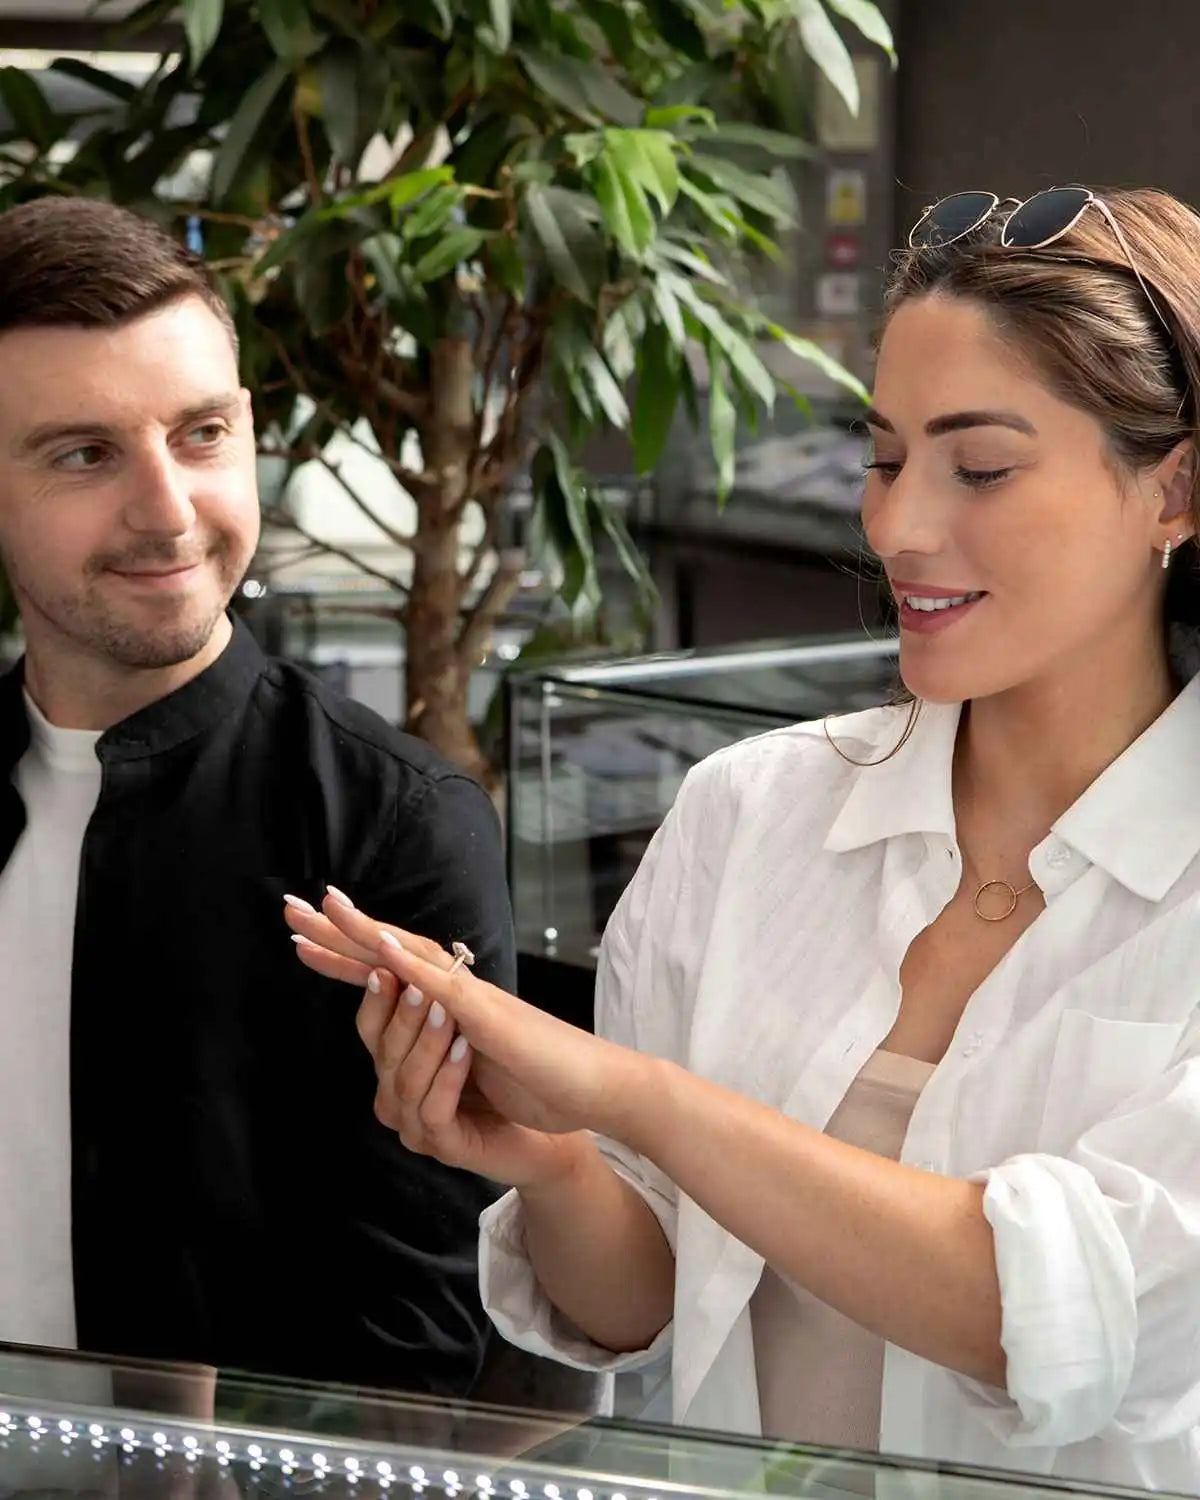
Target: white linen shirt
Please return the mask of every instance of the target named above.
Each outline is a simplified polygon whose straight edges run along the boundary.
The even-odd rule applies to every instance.
[[[1196,680],[1066,813],[1029,858],[1046,906],[968,1001],[952,1042],[915,1108],[901,1160],[924,1170],[986,1183],[984,1211],[995,1232],[1008,1390],[991,1389],[889,1344],[885,1353],[881,1451],[1189,1492],[1200,1491],[1200,688]],[[819,723],[784,729],[730,747],[694,768],[608,926],[599,967],[596,1030],[617,1042],[657,1054],[821,1130],[898,1015],[900,965],[912,940],[950,901],[963,875],[950,788],[959,707],[926,704],[900,753],[869,768],[850,765],[831,748]],[[676,1189],[652,1163],[612,1141],[600,1147],[655,1211],[676,1253],[675,1317],[649,1350],[618,1357],[590,1343],[553,1310],[525,1257],[518,1195],[509,1193],[482,1217],[481,1288],[492,1319],[511,1342],[579,1367],[619,1372],[671,1356],[673,1418],[683,1425],[758,1435],[760,1427],[749,1304],[764,1262]],[[908,709],[883,707],[832,722],[831,733],[854,760],[877,760],[900,740]]]

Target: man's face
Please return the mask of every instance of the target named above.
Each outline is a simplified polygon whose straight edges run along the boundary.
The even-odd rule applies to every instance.
[[[118,329],[28,328],[0,334],[0,555],[14,587],[30,647],[44,643],[82,658],[126,669],[163,668],[187,662],[203,650],[250,561],[260,532],[250,395],[239,387],[237,363],[228,332],[202,299],[190,296]]]

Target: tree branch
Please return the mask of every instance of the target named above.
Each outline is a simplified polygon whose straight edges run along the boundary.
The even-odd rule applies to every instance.
[[[272,523],[295,531],[322,553],[338,557],[348,562],[362,573],[386,585],[388,589],[407,601],[408,590],[394,578],[364,562],[348,550],[318,537],[308,531],[292,516],[278,507],[266,507],[263,511],[263,518]],[[398,618],[403,622],[405,614],[403,609],[398,612]]]
[[[495,572],[477,602],[467,614],[460,629],[457,646],[457,653],[462,670],[467,673],[476,666],[497,620],[518,590],[525,562],[524,553],[519,550],[511,550],[500,554]]]
[[[324,194],[316,170],[306,118],[300,101],[300,89],[293,91],[293,119],[306,180],[309,190],[311,202],[315,205],[323,201]]]

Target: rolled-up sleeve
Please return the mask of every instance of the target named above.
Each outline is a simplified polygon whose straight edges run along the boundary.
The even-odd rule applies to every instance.
[[[965,1382],[990,1429],[1009,1445],[1058,1447],[1097,1438],[1147,1443],[1177,1437],[1200,1423],[1200,1028],[1198,1023],[1162,1078],[1093,1127],[1063,1156],[1032,1154],[1013,1158],[977,1176],[985,1184],[984,1211],[993,1231],[1002,1305],[1002,1342],[1008,1360],[1006,1393]]]
[[[678,1061],[684,1055],[695,955],[701,951],[714,885],[714,865],[705,856],[706,849],[720,847],[720,833],[711,838],[720,820],[720,767],[710,761],[694,769],[618,904],[604,936],[597,970],[596,1033],[622,1045]],[[513,1191],[481,1216],[480,1276],[484,1306],[502,1334],[513,1344],[577,1367],[614,1372],[650,1365],[669,1354],[674,1324],[668,1324],[647,1349],[619,1355],[592,1343],[563,1319],[541,1289],[525,1250],[523,1216],[519,1195]],[[597,1138],[600,1149],[613,1168],[648,1204],[675,1250],[678,1194],[674,1184],[648,1160],[614,1141]]]

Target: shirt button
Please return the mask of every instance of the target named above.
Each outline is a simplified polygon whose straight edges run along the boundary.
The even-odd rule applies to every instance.
[[[981,1048],[984,1038],[980,1033],[974,1033],[966,1039],[966,1043],[961,1050],[962,1057],[970,1057],[976,1054]]]
[[[1056,840],[1047,851],[1046,862],[1051,869],[1062,869],[1071,863],[1073,857],[1071,849]]]

